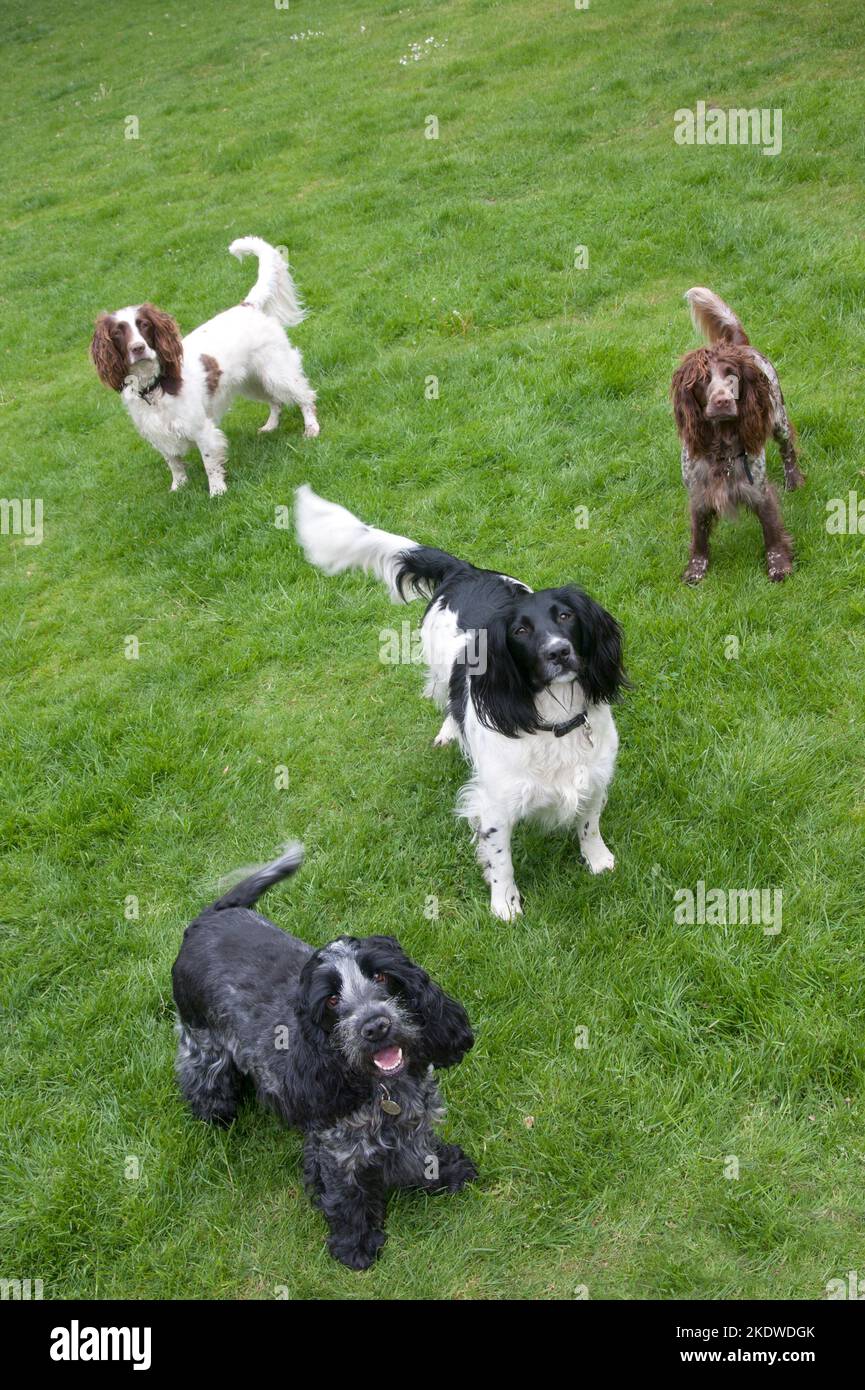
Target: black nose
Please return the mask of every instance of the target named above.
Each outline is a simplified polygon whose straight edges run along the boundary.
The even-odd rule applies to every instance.
[[[548,659],[559,662],[566,662],[571,657],[571,644],[564,640],[557,642],[551,643],[546,652]]]
[[[373,1042],[381,1041],[390,1031],[390,1019],[384,1015],[379,1015],[365,1021],[361,1027],[361,1033],[364,1039]]]

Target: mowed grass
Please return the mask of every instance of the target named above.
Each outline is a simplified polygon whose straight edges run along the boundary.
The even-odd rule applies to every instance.
[[[4,11],[4,185],[1,494],[44,500],[44,543],[3,535],[3,1140],[0,1275],[44,1279],[45,1297],[548,1298],[822,1298],[827,1279],[865,1268],[863,1098],[863,536],[826,534],[826,501],[862,492],[862,9],[857,0],[616,1],[577,12],[568,0],[453,0],[428,4],[223,0],[132,9],[95,0],[8,1]],[[317,945],[340,933],[392,932],[470,1009],[476,1048],[444,1081],[448,1133],[478,1160],[480,1183],[456,1198],[393,1200],[382,1261],[359,1276],[327,1257],[323,1222],[300,1190],[300,1139],[250,1107],[224,1135],[193,1121],[174,1088],[170,970],[184,926],[234,866],[266,858],[289,836],[307,844],[304,872],[263,904],[272,918]],[[633,689],[618,715],[622,752],[603,827],[617,870],[596,880],[582,868],[574,837],[520,830],[515,858],[526,916],[509,928],[493,921],[465,827],[450,814],[464,770],[457,751],[431,749],[437,723],[416,666],[380,663],[381,630],[420,619],[362,576],[326,580],[307,567],[278,514],[303,480],[377,523],[543,585],[576,580],[622,620]],[[243,296],[255,275],[226,254],[230,239],[251,232],[286,246],[311,317],[293,335],[320,396],[321,439],[306,443],[294,412],[275,436],[258,436],[265,408],[240,402],[229,416],[229,494],[211,502],[197,458],[183,494],[94,374],[86,352],[95,313],[150,297],[190,328]],[[801,443],[807,488],[782,500],[798,563],[786,587],[769,585],[753,518],[718,530],[711,576],[696,593],[681,587],[688,522],[666,389],[677,356],[695,342],[681,294],[695,282],[721,291],[777,366]],[[783,110],[783,151],[675,145],[672,113],[700,101]],[[676,923],[674,893],[697,885],[782,890],[783,931]],[[432,36],[423,60],[398,61]]]

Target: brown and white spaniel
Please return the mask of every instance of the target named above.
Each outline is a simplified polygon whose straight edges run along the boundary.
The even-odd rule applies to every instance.
[[[784,527],[777,495],[767,476],[765,447],[770,436],[778,443],[783,461],[787,491],[797,488],[806,480],[798,468],[794,429],[787,414],[777,375],[770,361],[752,347],[736,314],[711,290],[697,286],[686,293],[695,326],[710,344],[687,353],[673,376],[671,391],[675,419],[682,445],[682,476],[690,497],[691,523],[690,558],[682,579],[693,585],[704,579],[709,563],[709,535],[718,516],[735,516],[742,505],[755,512],[763,529],[768,577],[775,582],[787,578],[792,569],[792,542]]]
[[[148,302],[98,316],[90,351],[101,381],[119,392],[139,433],[162,454],[172,474],[172,492],[187,482],[184,458],[196,446],[204,463],[211,497],[226,492],[225,467],[229,442],[218,424],[237,395],[269,404],[269,416],[261,431],[276,430],[282,405],[298,404],[303,416],[307,438],[319,434],[314,393],[303,371],[301,353],[288,341],[284,329],[302,322],[304,315],[289,268],[279,251],[258,237],[237,238],[228,249],[239,259],[251,253],[259,260],[259,277],[244,301],[202,324],[182,340],[175,319]]]

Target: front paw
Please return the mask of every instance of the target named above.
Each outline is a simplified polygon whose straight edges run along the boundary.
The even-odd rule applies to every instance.
[[[806,477],[796,465],[785,471],[785,490],[792,491],[804,485]]]
[[[369,1268],[376,1260],[385,1242],[386,1237],[384,1231],[371,1231],[359,1237],[331,1236],[328,1241],[328,1247],[332,1256],[349,1268],[359,1271]]]
[[[311,439],[318,437],[320,433],[320,426],[317,420],[313,420],[308,423],[304,430],[304,438]]]
[[[450,1193],[457,1193],[468,1183],[475,1181],[478,1177],[478,1171],[475,1165],[464,1153],[460,1159],[456,1161],[446,1174],[445,1181],[446,1190]]]
[[[224,495],[227,491],[227,482],[223,479],[215,479],[210,481],[209,486],[209,493],[210,497],[214,497]]]
[[[695,585],[704,579],[708,570],[709,564],[708,556],[694,556],[691,559],[682,576],[683,582],[690,585]]]
[[[601,843],[600,845],[582,846],[583,856],[588,867],[594,875],[613,870],[615,865],[615,858],[605,844]]]
[[[181,479],[176,479],[171,483],[170,492],[175,492],[186,486],[187,478],[185,477]]]
[[[772,549],[766,554],[767,572],[769,579],[773,582],[782,582],[792,573],[792,559],[789,553],[781,549]]]
[[[515,883],[503,889],[493,889],[490,906],[491,912],[502,921],[509,922],[514,920],[517,916],[522,914],[520,895]]]

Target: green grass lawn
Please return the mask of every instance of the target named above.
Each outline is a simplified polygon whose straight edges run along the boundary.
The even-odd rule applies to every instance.
[[[590,0],[444,0],[440,3],[171,0],[145,8],[88,0],[7,0],[2,21],[5,170],[0,391],[4,498],[43,498],[44,542],[2,535],[3,1129],[0,1276],[42,1278],[46,1297],[197,1298],[575,1298],[823,1298],[826,1280],[865,1269],[863,1097],[863,721],[865,536],[826,534],[826,501],[865,488],[862,437],[864,17],[860,0]],[[268,915],[316,945],[340,933],[392,932],[470,1010],[476,1048],[444,1081],[448,1133],[479,1162],[480,1183],[455,1198],[397,1197],[379,1266],[358,1276],[333,1263],[300,1183],[300,1138],[250,1107],[227,1133],[212,1133],[185,1111],[174,1083],[170,969],[184,927],[232,867],[268,857],[289,836],[308,847],[302,875],[264,902]],[[274,519],[302,480],[373,521],[542,585],[578,581],[623,622],[633,689],[618,715],[622,751],[603,825],[616,873],[591,879],[570,836],[520,830],[514,856],[526,915],[512,927],[493,921],[465,827],[451,813],[464,768],[455,749],[432,750],[437,713],[420,698],[420,669],[379,662],[380,631],[422,613],[391,608],[381,587],[361,577],[321,578]],[[256,272],[227,255],[229,240],[252,232],[286,247],[311,317],[292,334],[319,395],[321,439],[307,443],[292,411],[275,437],[256,434],[266,408],[242,401],[229,416],[229,493],[211,502],[197,457],[182,494],[87,361],[95,313],[150,297],[188,329],[244,296]],[[696,342],[681,295],[693,283],[717,289],[776,364],[801,443],[807,487],[782,499],[798,562],[786,587],[766,581],[756,521],[722,525],[705,585],[684,589],[687,512],[667,387],[677,356]],[[783,150],[676,145],[673,112],[699,102],[783,110]],[[783,930],[676,923],[673,894],[697,885],[783,890]]]

